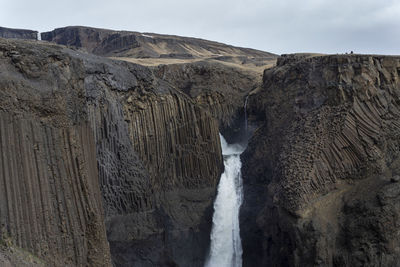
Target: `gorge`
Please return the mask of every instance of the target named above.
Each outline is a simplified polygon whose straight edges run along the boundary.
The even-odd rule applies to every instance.
[[[244,151],[245,147],[240,144],[227,144],[223,136],[220,135],[222,151],[224,158],[224,172],[221,176],[218,187],[218,191],[214,205],[213,224],[211,235],[210,251],[205,266],[209,267],[226,266],[230,266],[237,267],[242,266],[242,246],[240,237],[239,216],[239,212],[243,197],[240,154]]]
[[[252,49],[240,48],[195,38],[79,27],[65,27],[41,34],[42,41],[35,40],[35,32],[0,28],[0,248],[0,266],[205,266],[219,266],[224,254],[217,252],[221,243],[228,247],[227,266],[395,266],[400,260],[400,149],[400,57],[392,56],[346,54],[336,55],[304,54],[277,55]],[[234,227],[230,230],[218,230],[218,226],[225,223]],[[243,136],[250,137],[244,146],[231,146],[226,144],[242,144]],[[228,188],[237,196],[228,194],[221,200]],[[219,239],[218,232],[229,237]]]

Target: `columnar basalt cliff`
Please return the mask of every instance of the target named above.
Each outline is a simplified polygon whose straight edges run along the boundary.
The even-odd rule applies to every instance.
[[[167,265],[202,266],[208,249],[213,200],[218,180],[223,167],[218,134],[218,121],[209,113],[184,94],[166,82],[156,78],[148,68],[122,61],[116,61],[48,44],[0,39],[2,61],[1,108],[2,167],[1,174],[2,203],[0,212],[2,240],[10,240],[11,245],[25,249],[45,262],[54,266],[75,265],[110,265],[110,255],[105,234],[106,230],[114,264],[121,266],[163,266]]]
[[[211,115],[192,103],[187,97],[177,92],[156,97],[151,95],[143,96],[130,96],[126,99],[128,104],[124,106],[134,148],[144,163],[148,171],[157,205],[156,213],[161,224],[158,228],[162,229],[157,238],[159,244],[164,244],[163,248],[166,259],[170,265],[174,262],[180,266],[202,266],[208,248],[212,211],[212,201],[215,195],[216,186],[222,169],[222,159],[218,136],[218,122]],[[138,244],[140,248],[144,249],[142,244]]]
[[[119,266],[148,266],[172,264],[199,266],[203,264],[209,240],[212,201],[214,197],[217,182],[222,169],[222,158],[219,144],[218,123],[209,113],[199,107],[189,98],[165,82],[156,78],[149,69],[122,61],[115,61],[75,52],[70,52],[83,58],[86,71],[85,86],[87,94],[90,119],[96,132],[100,178],[105,203],[107,230],[114,262]]]
[[[0,38],[0,141],[1,145],[0,158],[0,238],[2,242],[30,252],[52,266],[76,265],[109,266],[111,262],[104,224],[104,219],[96,165],[96,150],[92,131],[86,118],[83,68],[79,61],[61,53],[59,49],[38,47],[28,42],[7,41]],[[21,265],[11,259],[13,266]]]
[[[38,33],[37,31],[22,29],[16,29],[10,28],[0,27],[0,38],[4,38],[23,39],[30,39],[37,40],[38,38]]]
[[[397,266],[400,259],[399,248],[400,186],[399,182],[400,109],[400,58],[384,56],[338,55],[334,56],[315,56],[290,59],[284,57],[278,60],[278,67],[265,71],[262,91],[250,98],[249,110],[253,118],[264,122],[264,126],[256,131],[243,156],[244,203],[241,212],[241,232],[244,249],[244,266]]]
[[[154,68],[154,72],[156,76],[170,83],[190,97],[203,108],[209,111],[220,123],[220,130],[230,143],[236,142],[235,137],[243,130],[244,114],[243,110],[244,100],[247,94],[261,85],[261,75],[255,71],[250,71],[224,65],[224,64],[212,62],[198,62],[194,63],[182,64],[162,65]]]
[[[277,56],[267,52],[252,49],[236,47],[215,42],[195,38],[124,31],[117,31],[78,26],[59,28],[49,32],[42,33],[42,39],[52,42],[73,47],[99,55],[150,66],[157,78],[164,80],[190,97],[201,107],[209,111],[220,123],[220,129],[229,142],[235,142],[234,137],[242,130],[244,97],[251,91],[260,86],[263,70],[275,64]]]
[[[243,246],[243,266],[397,266],[400,259],[400,57],[361,55],[340,55],[296,54],[279,57],[276,67],[265,70],[262,79],[260,70],[275,65],[275,54],[236,47],[194,38],[78,27],[66,27],[42,34],[42,38],[55,43],[0,39],[0,266],[203,266],[210,242],[212,207],[218,181],[223,170],[219,131],[232,143],[242,133],[244,124],[244,101],[249,123],[258,127],[242,155],[244,199],[240,214],[240,230]],[[29,32],[10,33],[0,27],[0,36],[11,38],[29,38]]]

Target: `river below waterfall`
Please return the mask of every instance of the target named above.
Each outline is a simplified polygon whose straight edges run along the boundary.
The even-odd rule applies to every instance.
[[[242,145],[236,144],[227,144],[223,136],[220,135],[222,151],[224,162],[225,170],[220,179],[218,187],[218,192],[214,204],[213,224],[211,234],[211,242],[209,255],[206,261],[205,267],[242,267],[242,249],[239,226],[239,211],[243,196],[242,188],[241,165],[240,154],[246,149]]]

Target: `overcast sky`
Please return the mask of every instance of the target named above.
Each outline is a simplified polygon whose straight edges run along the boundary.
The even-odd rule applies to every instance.
[[[394,0],[240,0],[115,0],[0,0],[0,26],[15,28],[27,28],[42,32],[65,26],[80,25],[113,29],[160,33],[196,37],[217,41],[238,46],[249,47],[280,54],[285,53],[304,52],[339,53],[353,51],[359,53],[392,54],[400,54],[400,0]]]

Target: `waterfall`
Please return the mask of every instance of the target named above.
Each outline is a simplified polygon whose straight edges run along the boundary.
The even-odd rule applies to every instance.
[[[247,114],[247,104],[249,96],[248,94],[245,99],[244,109],[245,119],[245,128],[246,132],[248,131],[248,127]]]
[[[225,170],[220,179],[217,196],[214,203],[213,224],[211,234],[211,243],[209,255],[206,261],[205,267],[242,267],[242,249],[239,228],[239,209],[242,202],[242,190],[241,165],[240,154],[246,149],[242,146],[237,144],[228,144],[220,133],[222,152],[224,159]]]

